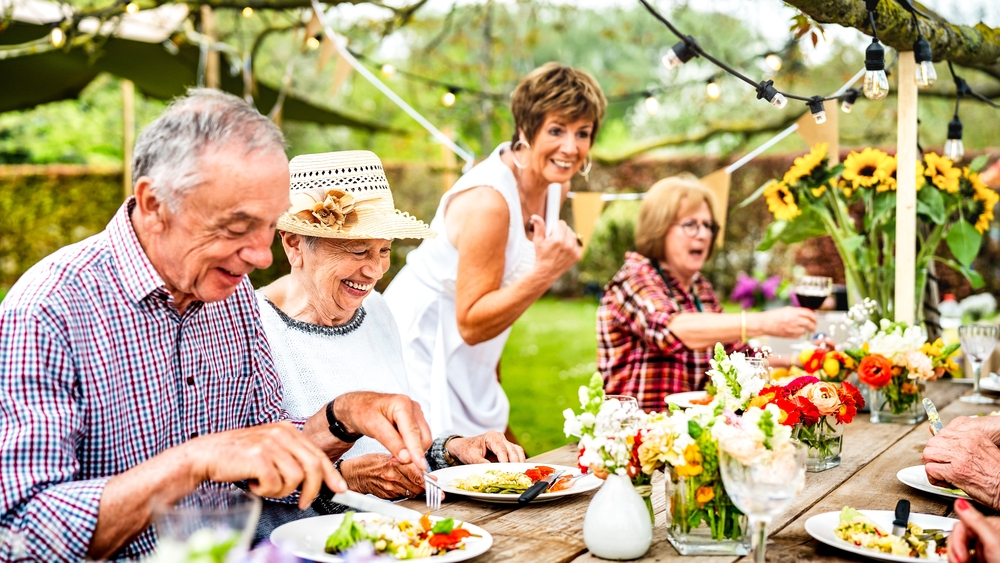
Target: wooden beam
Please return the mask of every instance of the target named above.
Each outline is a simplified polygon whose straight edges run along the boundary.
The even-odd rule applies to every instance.
[[[916,209],[917,115],[918,98],[915,77],[916,65],[913,51],[899,52],[898,69],[897,166],[895,277],[894,310],[895,320],[910,323],[914,321],[915,307]]]
[[[123,117],[123,191],[124,199],[129,199],[133,194],[132,167],[133,147],[135,140],[135,94],[134,83],[124,78],[121,82]]]

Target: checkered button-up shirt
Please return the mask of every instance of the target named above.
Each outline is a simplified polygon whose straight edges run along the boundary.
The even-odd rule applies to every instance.
[[[104,232],[58,251],[27,271],[0,305],[0,560],[79,561],[85,556],[96,525],[101,494],[109,478],[195,436],[273,422],[282,417],[280,389],[250,283],[245,279],[233,296],[219,303],[194,303],[179,315],[163,282],[141,248],[130,221],[131,199],[119,210]],[[152,552],[156,540],[150,528],[117,553],[114,558],[134,558]]]
[[[699,313],[697,297],[705,313],[722,313],[722,308],[710,283],[697,273],[693,279],[690,292],[683,290],[676,280],[669,277],[669,287],[650,260],[641,254],[627,252],[625,263],[606,287],[597,314],[598,368],[604,379],[606,393],[637,397],[641,409],[660,411],[665,410],[664,397],[670,394],[702,389],[709,382],[705,372],[710,368],[711,350],[693,350],[688,348],[667,329],[671,321],[679,313]],[[730,344],[727,351],[734,347]]]

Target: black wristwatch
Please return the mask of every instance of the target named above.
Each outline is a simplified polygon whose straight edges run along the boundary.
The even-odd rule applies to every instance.
[[[334,413],[334,400],[327,404],[325,413],[329,425],[329,429],[332,435],[341,441],[347,443],[353,443],[359,440],[364,434],[353,434],[347,431],[346,427],[336,417]]]

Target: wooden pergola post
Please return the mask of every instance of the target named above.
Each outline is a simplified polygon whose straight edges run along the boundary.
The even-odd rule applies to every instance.
[[[898,68],[897,181],[894,314],[896,321],[913,323],[915,315],[916,206],[917,123],[917,111],[918,99],[915,78],[916,65],[913,51],[899,52]]]
[[[123,193],[125,200],[133,195],[132,160],[135,137],[135,96],[134,83],[124,78],[121,82],[123,117]]]

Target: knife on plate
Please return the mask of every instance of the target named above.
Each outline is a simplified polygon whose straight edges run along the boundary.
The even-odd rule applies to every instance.
[[[349,490],[343,493],[337,493],[332,496],[332,501],[344,505],[367,512],[372,512],[384,515],[399,520],[407,520],[415,522],[421,518],[422,514],[414,510],[383,500]]]
[[[905,499],[900,499],[897,504],[895,510],[895,518],[892,523],[892,534],[899,537],[905,537],[910,511],[910,502]]]
[[[923,405],[928,416],[928,421],[931,428],[932,435],[935,435],[942,430],[944,426],[937,410],[931,399],[925,397],[922,402]]]
[[[566,470],[559,470],[546,477],[541,479],[535,483],[518,497],[518,504],[526,504],[530,502],[540,494],[547,490]]]

